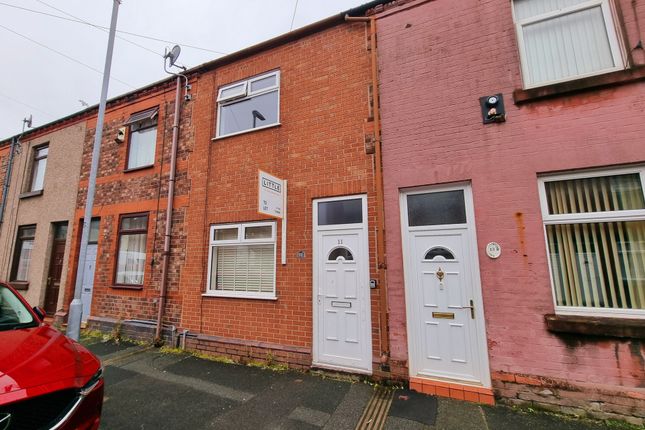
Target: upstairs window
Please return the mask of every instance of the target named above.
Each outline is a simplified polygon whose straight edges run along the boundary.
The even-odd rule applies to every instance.
[[[151,166],[154,164],[157,132],[158,107],[133,114],[124,125],[129,126],[129,137],[127,161],[126,169],[128,170]]]
[[[576,174],[541,178],[540,189],[556,312],[566,314],[635,317],[645,317],[645,197],[643,184],[645,169],[625,169],[611,171]]]
[[[280,71],[276,71],[225,86],[219,89],[217,100],[218,104],[217,137],[232,135],[279,124],[279,101]]]
[[[512,0],[525,89],[619,70],[624,67],[615,25],[609,0]]]
[[[34,156],[32,162],[31,181],[29,191],[34,192],[43,190],[44,186],[44,180],[47,162],[48,152],[48,146],[40,146],[35,148],[34,149]]]
[[[271,299],[275,298],[275,259],[276,252],[275,223],[271,222],[218,225],[212,226],[210,230],[210,250],[209,254],[210,264],[209,279],[207,294],[232,297],[262,298]]]

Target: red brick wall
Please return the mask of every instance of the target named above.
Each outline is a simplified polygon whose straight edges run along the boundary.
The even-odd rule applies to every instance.
[[[106,113],[93,213],[101,219],[91,316],[114,318],[118,320],[133,319],[151,320],[156,318],[160,282],[172,138],[172,126],[174,119],[174,107],[175,87],[174,81],[109,107]],[[168,297],[164,322],[174,324],[180,323],[181,299],[178,293],[179,275],[185,254],[185,235],[184,220],[190,185],[187,175],[187,160],[192,150],[194,134],[192,120],[193,102],[182,103],[179,140],[168,285]],[[147,257],[143,287],[139,289],[122,289],[114,286],[115,269],[118,243],[119,215],[143,212],[149,213],[147,245]],[[131,114],[159,105],[155,160],[154,167],[125,172],[126,164],[127,142],[117,144],[115,137],[118,130]],[[85,143],[77,203],[77,220],[73,227],[74,251],[70,257],[75,271],[79,248],[81,228],[80,220],[84,215],[84,211],[96,122],[96,117],[88,119],[88,129]],[[67,286],[70,301],[73,296],[75,276],[71,276]]]
[[[540,173],[645,161],[644,129],[645,85],[638,82],[515,106],[511,93],[522,85],[514,25],[509,0],[459,1],[438,0],[429,2],[411,2],[405,7],[384,12],[378,20],[387,234],[390,323],[393,358],[406,360],[407,348],[399,202],[400,188],[461,181],[472,181],[476,225],[490,362],[494,378],[502,372],[558,378],[576,384],[599,384],[643,390],[645,347],[640,341],[556,335],[545,330],[544,315],[554,311],[536,177]],[[503,93],[507,112],[507,123],[483,126],[478,98],[499,92]],[[627,47],[634,47],[639,38],[630,1],[620,0],[629,37]],[[502,257],[495,261],[486,257],[485,245],[492,240],[502,245]],[[645,4],[637,3],[638,18],[645,22]],[[633,51],[636,63],[644,63],[642,49]]]
[[[186,261],[181,276],[181,290],[183,297],[182,327],[205,335],[299,347],[312,348],[312,199],[363,193],[368,195],[368,212],[371,276],[375,278],[375,221],[373,171],[373,156],[365,153],[365,135],[372,132],[372,123],[367,121],[368,112],[369,54],[366,48],[365,28],[364,24],[343,24],[220,68],[200,76],[194,110],[195,150],[189,164],[191,186],[190,203],[186,217],[187,235]],[[277,301],[201,296],[207,284],[208,231],[211,224],[260,220],[265,218],[257,213],[257,176],[258,168],[288,181],[287,266],[280,265],[281,222],[277,223]],[[275,69],[281,72],[280,116],[281,126],[211,141],[215,134],[217,87]],[[378,295],[372,290],[373,351],[377,358],[382,347],[378,344]],[[296,253],[305,251],[305,259],[296,259]]]

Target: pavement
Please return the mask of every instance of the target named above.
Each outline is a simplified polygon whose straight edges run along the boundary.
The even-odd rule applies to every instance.
[[[220,362],[201,358],[185,353],[165,353],[156,348],[125,342],[116,343],[91,337],[82,342],[101,359],[105,370],[105,393],[101,429],[250,429],[316,429],[467,430],[473,429],[498,430],[594,430],[609,429],[616,430],[616,426],[594,421],[570,419],[550,414],[520,411],[502,406],[493,407],[428,396],[402,389],[390,389],[347,379],[336,379],[328,375],[276,370]]]

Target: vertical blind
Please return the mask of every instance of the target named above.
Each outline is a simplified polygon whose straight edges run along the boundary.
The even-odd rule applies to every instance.
[[[221,291],[259,293],[273,293],[274,289],[275,255],[275,245],[258,245],[213,246],[213,254],[211,279],[215,281],[214,289]]]
[[[556,301],[559,306],[630,309],[645,309],[645,221],[603,221],[597,222],[551,224],[546,227]],[[611,212],[614,216],[619,211],[645,209],[645,204],[639,174],[546,182],[545,187],[550,214],[561,215],[594,212]]]
[[[606,27],[607,18],[601,4],[563,14],[557,15],[541,20],[538,16],[582,3],[582,0],[514,0],[515,17],[519,24],[522,37],[525,68],[525,85],[530,86],[616,68],[608,31],[613,38],[615,29]]]

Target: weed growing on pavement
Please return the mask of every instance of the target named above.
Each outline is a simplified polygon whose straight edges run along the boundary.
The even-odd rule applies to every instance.
[[[238,365],[235,361],[227,357],[202,353],[201,352],[185,350],[180,348],[174,348],[166,346],[162,346],[159,350],[161,353],[165,354],[188,355],[197,358],[220,363]]]
[[[289,370],[288,366],[284,364],[259,361],[255,361],[251,360],[246,364],[248,367],[252,367],[259,368],[276,372],[285,372]]]
[[[80,331],[80,337],[81,343],[94,343],[99,342],[103,343],[112,342],[119,344],[120,343],[128,343],[137,345],[142,346],[146,346],[150,345],[150,342],[142,341],[129,338],[121,335],[115,337],[115,333],[114,329],[111,333],[105,333],[98,330],[84,329]]]

